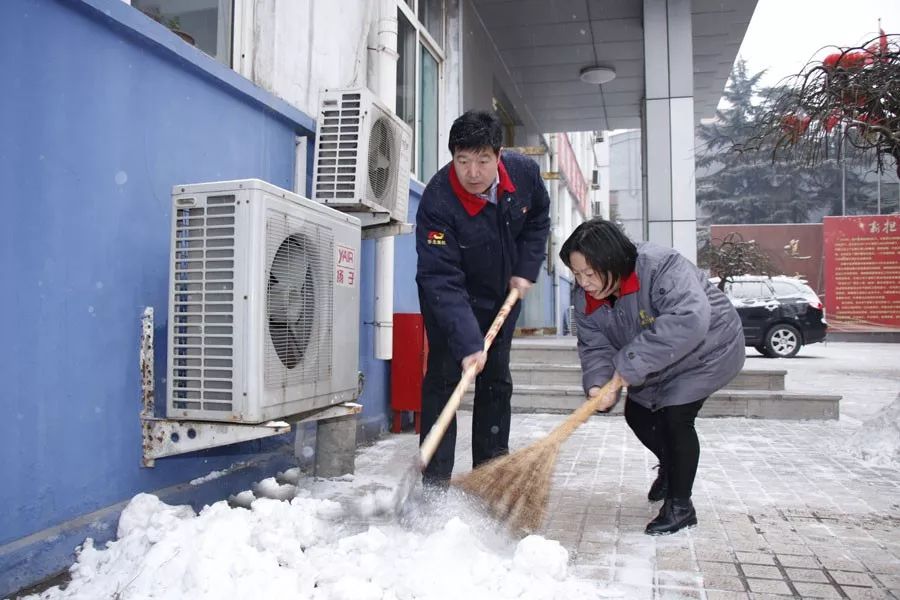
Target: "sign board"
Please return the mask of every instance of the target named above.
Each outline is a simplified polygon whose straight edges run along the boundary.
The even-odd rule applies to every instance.
[[[588,185],[583,175],[567,135],[561,132],[557,137],[558,167],[565,181],[566,187],[576,202],[582,215],[587,218],[591,216],[589,204],[589,196]]]
[[[829,325],[835,329],[849,331],[900,330],[900,215],[870,215],[872,216],[824,217],[824,235],[826,286],[826,308]]]
[[[710,238],[717,244],[731,233],[737,233],[744,242],[755,241],[759,248],[766,254],[775,270],[774,274],[803,278],[820,297],[824,296],[825,288],[823,273],[823,226],[818,223],[812,224],[760,224],[710,225]]]

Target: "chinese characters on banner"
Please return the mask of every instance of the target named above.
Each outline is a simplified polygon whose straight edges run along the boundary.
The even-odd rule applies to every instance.
[[[566,186],[570,194],[577,200],[577,204],[582,215],[589,219],[591,214],[589,210],[589,202],[588,185],[582,173],[567,135],[563,134],[557,134],[558,167],[565,181]]]
[[[836,329],[863,331],[869,330],[900,329],[900,215],[874,215],[854,217],[824,217],[824,233],[826,284],[826,307],[829,324]]]
[[[357,253],[356,249],[349,247],[338,245],[335,248],[335,283],[347,287],[356,287],[358,274],[357,263]]]

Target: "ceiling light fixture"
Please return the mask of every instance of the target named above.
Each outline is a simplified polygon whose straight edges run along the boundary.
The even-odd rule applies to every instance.
[[[597,85],[607,83],[611,81],[615,78],[616,74],[615,70],[611,67],[595,66],[591,66],[582,69],[579,76],[582,81],[589,84],[593,84]]]

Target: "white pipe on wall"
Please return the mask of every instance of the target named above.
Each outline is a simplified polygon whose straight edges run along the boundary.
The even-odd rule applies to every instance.
[[[560,298],[560,275],[559,260],[557,256],[562,243],[562,229],[558,179],[550,179],[550,191],[549,191],[552,209],[550,256],[553,265],[554,299],[553,304],[555,312],[555,324],[557,335],[563,335],[563,313],[568,310],[568,298]],[[558,155],[558,136],[563,134],[556,133],[549,135],[549,148],[550,158],[549,171],[556,174],[559,170]]]
[[[369,58],[367,71],[369,87],[390,110],[396,111],[397,52],[398,34],[397,8],[394,0],[380,0],[371,25],[369,49]],[[390,360],[392,356],[394,268],[394,238],[389,236],[376,239],[375,268],[375,330],[374,343],[375,359]]]

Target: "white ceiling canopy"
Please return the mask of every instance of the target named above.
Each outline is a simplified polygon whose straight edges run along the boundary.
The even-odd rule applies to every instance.
[[[523,106],[516,106],[516,112],[533,120],[540,131],[584,131],[640,127],[640,103],[644,95],[643,0],[471,0],[499,52],[503,64],[510,77]],[[756,0],[692,0],[695,120],[713,115],[756,4]],[[579,79],[583,69],[598,66],[613,69],[615,77],[603,85],[591,85]]]

